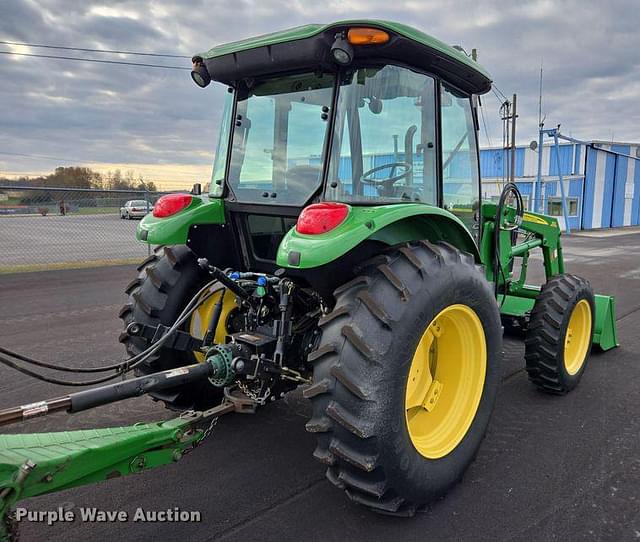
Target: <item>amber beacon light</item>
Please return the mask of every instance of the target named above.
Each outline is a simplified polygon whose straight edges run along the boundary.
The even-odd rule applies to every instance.
[[[348,42],[353,45],[366,45],[383,44],[388,42],[390,38],[389,34],[385,31],[373,28],[367,28],[362,27],[349,29],[347,36]]]

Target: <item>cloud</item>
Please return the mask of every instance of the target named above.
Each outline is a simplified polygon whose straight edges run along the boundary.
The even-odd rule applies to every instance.
[[[518,92],[518,138],[521,143],[537,138],[538,79],[541,62],[544,66],[544,109],[549,127],[561,123],[564,131],[586,139],[610,139],[640,141],[640,56],[639,17],[634,0],[595,3],[576,0],[533,0],[523,3],[473,0],[389,2],[385,0],[330,0],[320,3],[262,0],[185,0],[181,2],[148,0],[119,0],[108,2],[65,0],[4,0],[0,6],[0,39],[82,47],[148,51],[190,55],[220,43],[302,24],[349,18],[380,18],[405,22],[450,43],[478,49],[480,61],[491,72],[498,87],[507,95]],[[0,146],[4,151],[63,158],[72,163],[139,164],[142,175],[153,176],[153,163],[163,179],[179,170],[182,175],[195,166],[198,175],[208,167],[215,147],[224,89],[209,87],[203,91],[192,84],[187,71],[162,70],[0,55],[2,78],[0,85]],[[11,171],[47,171],[64,162],[3,156],[0,166]],[[483,98],[491,142],[495,145],[502,141],[497,98],[491,93]],[[165,59],[115,56],[121,60],[189,66],[188,59]],[[31,48],[24,52],[57,54],[53,51]],[[114,58],[95,53],[85,53],[89,58]],[[70,50],[64,56],[84,56]],[[489,143],[482,129],[481,144]]]

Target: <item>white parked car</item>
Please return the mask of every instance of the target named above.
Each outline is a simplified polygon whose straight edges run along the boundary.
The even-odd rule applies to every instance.
[[[144,201],[146,200],[130,200],[125,203],[124,207],[120,207],[120,218],[123,219],[143,218],[147,214],[153,211],[153,205],[149,202]]]

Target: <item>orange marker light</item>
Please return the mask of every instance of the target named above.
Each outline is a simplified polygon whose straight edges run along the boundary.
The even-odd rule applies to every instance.
[[[350,28],[347,37],[350,44],[355,45],[364,45],[383,44],[389,41],[390,37],[388,33],[382,30],[371,28]]]

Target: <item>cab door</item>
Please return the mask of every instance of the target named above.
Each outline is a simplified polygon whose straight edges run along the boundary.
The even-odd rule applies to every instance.
[[[442,196],[443,206],[461,219],[472,233],[477,237],[480,197],[480,188],[476,124],[470,96],[461,93],[443,83],[440,92],[441,159],[442,169]]]

